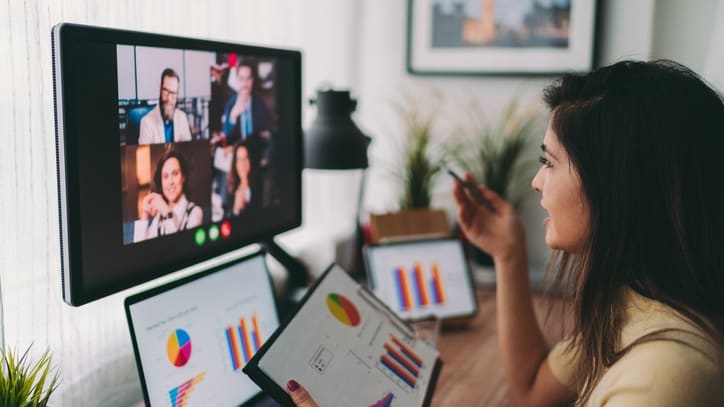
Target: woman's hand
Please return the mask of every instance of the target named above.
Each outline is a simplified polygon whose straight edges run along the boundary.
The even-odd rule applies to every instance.
[[[513,207],[493,191],[481,184],[478,188],[490,202],[495,209],[495,213],[490,210],[468,191],[464,188],[460,182],[456,180],[453,192],[457,205],[457,214],[458,222],[467,239],[476,246],[491,255],[496,263],[510,260],[525,252],[525,234],[522,224]],[[470,174],[466,172],[465,179],[475,185],[478,185]]]
[[[287,391],[291,397],[293,401],[297,407],[319,407],[317,403],[313,400],[309,394],[299,383],[294,380],[289,380],[286,385]]]
[[[150,193],[144,198],[142,203],[141,218],[142,220],[146,220],[150,217],[153,217],[159,214],[167,217],[170,210],[167,204],[161,195],[157,193]]]
[[[249,99],[248,97],[238,93],[236,102],[233,106],[230,112],[230,120],[232,123],[236,123],[240,114],[248,109]]]

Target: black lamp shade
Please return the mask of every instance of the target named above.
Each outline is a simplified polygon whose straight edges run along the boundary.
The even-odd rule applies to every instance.
[[[318,90],[316,100],[310,100],[310,104],[317,104],[317,116],[310,128],[305,135],[305,168],[320,169],[363,169],[368,167],[367,148],[371,139],[362,133],[350,117],[356,106],[356,100],[350,99],[350,91],[338,91],[330,90]]]

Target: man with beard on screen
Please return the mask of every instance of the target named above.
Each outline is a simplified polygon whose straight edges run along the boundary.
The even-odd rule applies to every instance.
[[[140,131],[139,144],[149,144],[178,142],[191,140],[190,127],[185,112],[176,107],[180,85],[180,79],[178,73],[171,68],[167,68],[162,72],[160,89],[159,102],[156,107],[143,117],[140,124]]]

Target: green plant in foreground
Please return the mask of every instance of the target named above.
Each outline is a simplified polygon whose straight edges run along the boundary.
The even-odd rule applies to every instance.
[[[59,383],[59,372],[52,365],[52,355],[47,349],[36,362],[31,361],[29,354],[32,345],[19,357],[12,351],[2,350],[0,356],[0,407],[46,407],[51,394],[57,389]]]

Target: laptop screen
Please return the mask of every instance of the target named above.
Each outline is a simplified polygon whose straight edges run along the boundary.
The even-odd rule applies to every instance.
[[[262,252],[127,298],[125,307],[146,403],[148,407],[167,406],[177,407],[212,406],[239,406],[258,395],[261,391],[242,371],[243,367],[279,325],[271,282]]]

